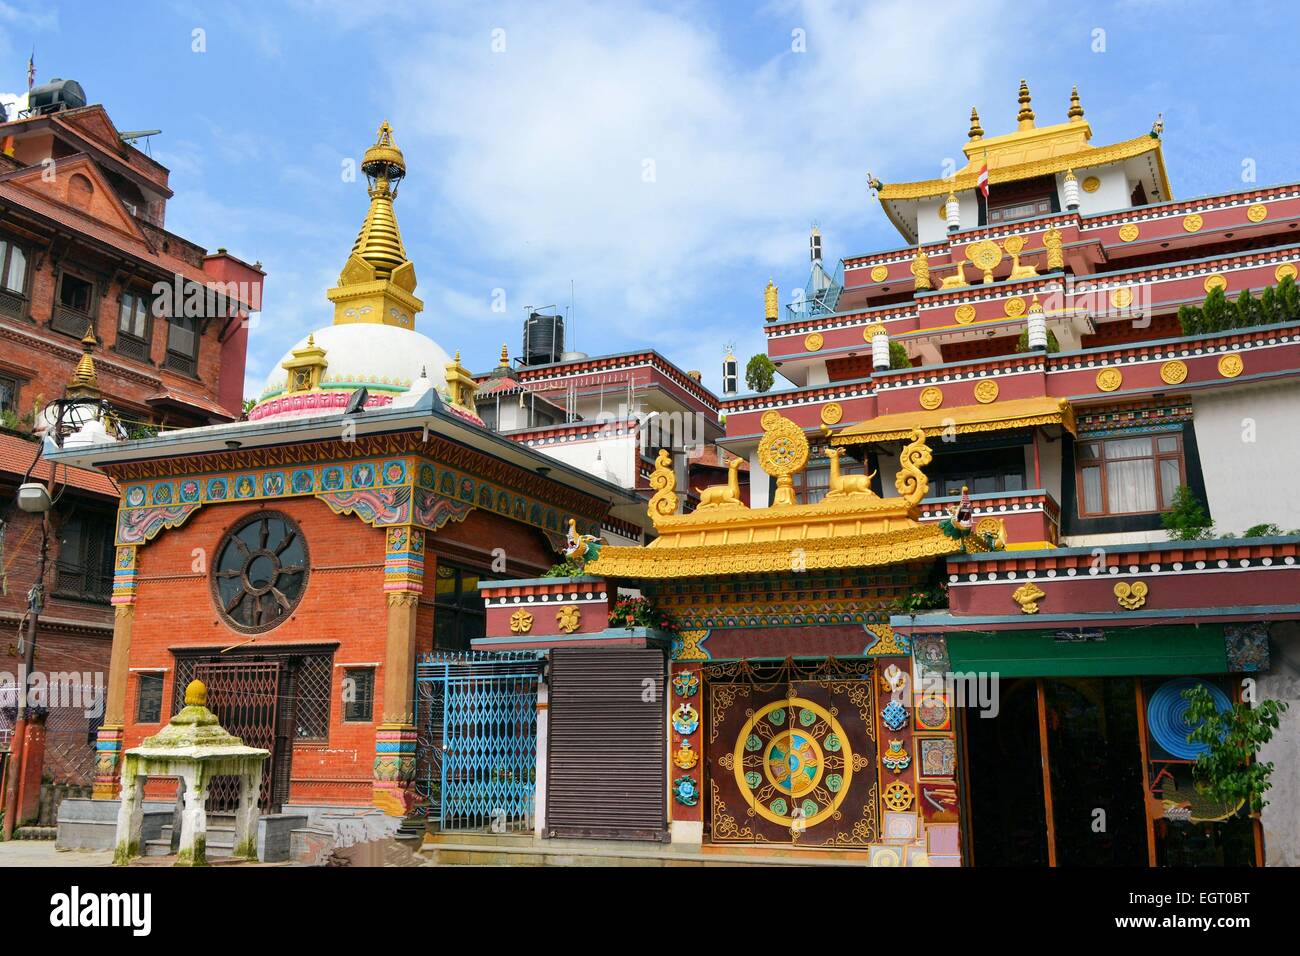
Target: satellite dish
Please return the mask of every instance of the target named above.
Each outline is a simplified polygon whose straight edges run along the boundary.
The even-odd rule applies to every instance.
[[[369,396],[367,388],[363,386],[352,393],[349,399],[344,412],[345,416],[357,414],[363,411]]]

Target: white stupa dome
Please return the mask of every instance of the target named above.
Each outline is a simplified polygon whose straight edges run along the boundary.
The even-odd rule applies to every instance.
[[[446,389],[446,366],[452,359],[434,340],[411,329],[376,323],[347,323],[323,327],[310,335],[315,346],[324,350],[326,365],[319,389],[305,392],[287,392],[288,374],[281,364],[292,360],[294,351],[308,347],[308,336],[299,341],[282,357],[268,377],[263,392],[249,415],[251,421],[324,414],[342,410],[353,392],[364,385],[369,391],[368,407],[382,407],[395,403],[406,404],[407,393],[418,383],[420,392],[431,388],[442,395]],[[427,386],[418,380],[427,378]]]

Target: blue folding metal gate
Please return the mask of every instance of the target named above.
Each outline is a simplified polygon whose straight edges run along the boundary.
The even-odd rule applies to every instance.
[[[537,743],[537,707],[542,661],[535,652],[438,652],[416,659],[416,722],[417,730],[416,793],[427,818],[444,830],[530,831],[534,825]]]

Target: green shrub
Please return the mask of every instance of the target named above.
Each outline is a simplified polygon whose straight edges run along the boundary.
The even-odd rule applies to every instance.
[[[894,341],[889,341],[890,369],[902,369],[912,367],[912,362],[905,347],[901,343]]]
[[[748,387],[753,391],[760,393],[764,393],[771,389],[774,382],[776,369],[774,364],[766,354],[758,353],[751,357],[746,366],[745,380]]]
[[[1171,540],[1186,541],[1200,540],[1211,536],[1213,532],[1213,523],[1205,509],[1187,485],[1180,485],[1175,494],[1172,508],[1162,516],[1163,527],[1169,532]]]
[[[1047,353],[1056,353],[1060,351],[1060,345],[1058,340],[1053,331],[1047,330]],[[1017,342],[1016,352],[1029,352],[1028,337],[1028,328],[1021,332]]]

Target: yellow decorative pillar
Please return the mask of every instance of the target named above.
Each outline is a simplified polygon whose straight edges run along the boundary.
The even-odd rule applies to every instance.
[[[413,705],[418,606],[425,570],[425,530],[410,525],[388,528],[387,535],[384,588],[387,596],[387,630],[383,677],[382,720],[376,731],[373,790],[373,804],[391,816],[406,816],[414,802],[414,777],[416,730],[413,721]]]

